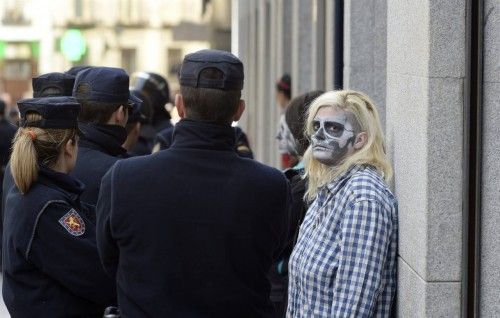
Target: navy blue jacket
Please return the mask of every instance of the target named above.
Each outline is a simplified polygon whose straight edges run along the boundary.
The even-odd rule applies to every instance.
[[[81,181],[85,184],[85,190],[81,196],[82,201],[95,206],[97,202],[101,180],[104,175],[113,164],[122,157],[126,157],[126,150],[121,146],[127,137],[125,129],[121,126],[109,125],[82,124],[78,125],[85,135],[80,140],[77,161],[74,169],[70,175]]]
[[[247,136],[239,126],[234,127],[235,139],[235,144],[234,148],[238,155],[245,158],[253,159],[253,153],[250,147]],[[161,150],[168,149],[172,145],[173,139],[173,135],[175,127],[173,126],[159,132],[155,138],[155,145],[159,144]]]
[[[12,317],[102,317],[104,308],[115,303],[115,283],[104,271],[97,252],[95,228],[95,212],[80,204],[78,197],[83,189],[83,184],[65,174],[55,172],[46,168],[42,168],[36,181],[24,196],[14,186],[7,195],[4,214],[3,253],[3,282],[2,291],[4,301]]]
[[[15,135],[17,128],[5,119],[0,118],[0,183],[2,182],[5,170],[10,157],[11,151],[11,143]],[[0,197],[2,194],[2,189],[0,186]],[[0,216],[2,212],[2,207],[0,205]]]
[[[252,160],[239,157],[234,150],[235,135],[232,127],[183,120],[176,125],[173,146],[150,156],[131,158],[117,162],[103,179],[97,210],[97,237],[99,252],[105,268],[112,274],[116,273],[119,306],[124,317],[272,317],[275,311],[269,299],[270,285],[266,276],[274,259],[279,255],[284,245],[288,228],[288,200],[290,193],[288,182],[281,172]]]

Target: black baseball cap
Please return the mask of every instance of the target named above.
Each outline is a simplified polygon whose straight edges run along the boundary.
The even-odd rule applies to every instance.
[[[143,102],[129,93],[129,77],[123,69],[110,67],[92,67],[81,71],[80,71],[76,77],[73,90],[73,96],[79,100],[93,101],[111,103],[133,106],[134,103]],[[79,89],[81,85],[85,85],[87,89],[83,92]]]
[[[56,96],[71,96],[75,79],[75,76],[69,74],[54,72],[41,75],[32,79],[33,95],[34,98]]]
[[[55,97],[47,97],[24,99],[17,102],[19,108],[21,120],[19,122],[19,127],[36,127],[45,128],[68,129],[78,129],[77,117],[81,109],[80,105],[74,97],[61,96]],[[33,122],[26,122],[26,114],[33,112],[39,114],[43,119]]]
[[[242,62],[235,56],[229,52],[217,50],[202,50],[186,55],[182,64],[179,75],[179,79],[180,85],[184,86],[200,88],[207,88],[225,90],[239,90],[243,89],[244,79],[244,68]],[[215,68],[223,73],[223,79],[214,79],[200,78],[200,73],[206,68]]]

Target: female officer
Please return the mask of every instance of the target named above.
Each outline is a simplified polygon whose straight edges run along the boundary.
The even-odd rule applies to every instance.
[[[21,115],[20,127],[14,139],[11,160],[11,172],[16,186],[7,193],[4,216],[3,255],[3,295],[4,301],[12,317],[101,317],[106,306],[115,304],[115,284],[105,273],[101,266],[97,251],[95,229],[95,212],[80,203],[79,196],[83,189],[83,184],[67,175],[75,165],[77,153],[77,116],[80,110],[80,106],[73,97],[48,97],[22,100],[18,102]]]
[[[289,302],[287,312],[287,317],[389,317],[396,290],[396,253],[398,233],[397,212],[397,202],[386,183],[393,173],[390,164],[386,157],[383,137],[377,110],[368,97],[361,93],[353,91],[331,91],[320,96],[310,105],[306,128],[311,144],[305,154],[305,168],[308,179],[306,197],[314,201],[307,211],[299,232],[299,236],[289,261]]]

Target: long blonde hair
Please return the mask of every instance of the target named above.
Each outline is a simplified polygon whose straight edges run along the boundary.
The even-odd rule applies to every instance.
[[[316,196],[319,188],[330,182],[345,172],[354,165],[370,165],[377,169],[383,176],[387,182],[392,178],[392,168],[385,151],[385,143],[377,110],[374,104],[369,97],[362,93],[350,90],[340,90],[327,92],[318,97],[311,105],[309,109],[305,130],[305,134],[309,137],[314,133],[312,125],[315,116],[319,109],[323,107],[332,107],[352,113],[356,119],[362,132],[366,132],[367,136],[367,141],[363,147],[344,159],[340,164],[334,167],[325,165],[321,163],[313,157],[310,145],[304,155],[304,160],[306,173],[305,175],[308,179],[308,188],[306,192],[306,199],[313,200]]]
[[[60,152],[68,140],[75,140],[76,129],[44,129],[36,127],[25,127],[19,128],[13,141],[12,152],[10,162],[10,168],[15,183],[20,192],[24,194],[29,190],[33,182],[37,180],[39,168],[39,163],[52,168],[57,162]],[[42,116],[36,113],[30,113],[26,115],[26,123],[42,120]]]

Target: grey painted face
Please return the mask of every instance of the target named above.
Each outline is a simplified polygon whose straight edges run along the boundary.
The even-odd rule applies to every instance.
[[[326,165],[333,166],[338,164],[349,152],[350,148],[352,149],[355,139],[355,133],[353,128],[352,121],[346,112],[329,108],[325,109],[321,108],[316,115],[313,121],[313,127],[314,133],[311,137],[311,141],[313,156],[315,159]]]
[[[295,139],[288,126],[283,115],[280,120],[280,127],[278,133],[277,138],[279,142],[279,147],[280,153],[290,154],[291,155],[296,156],[298,155],[296,143]]]

